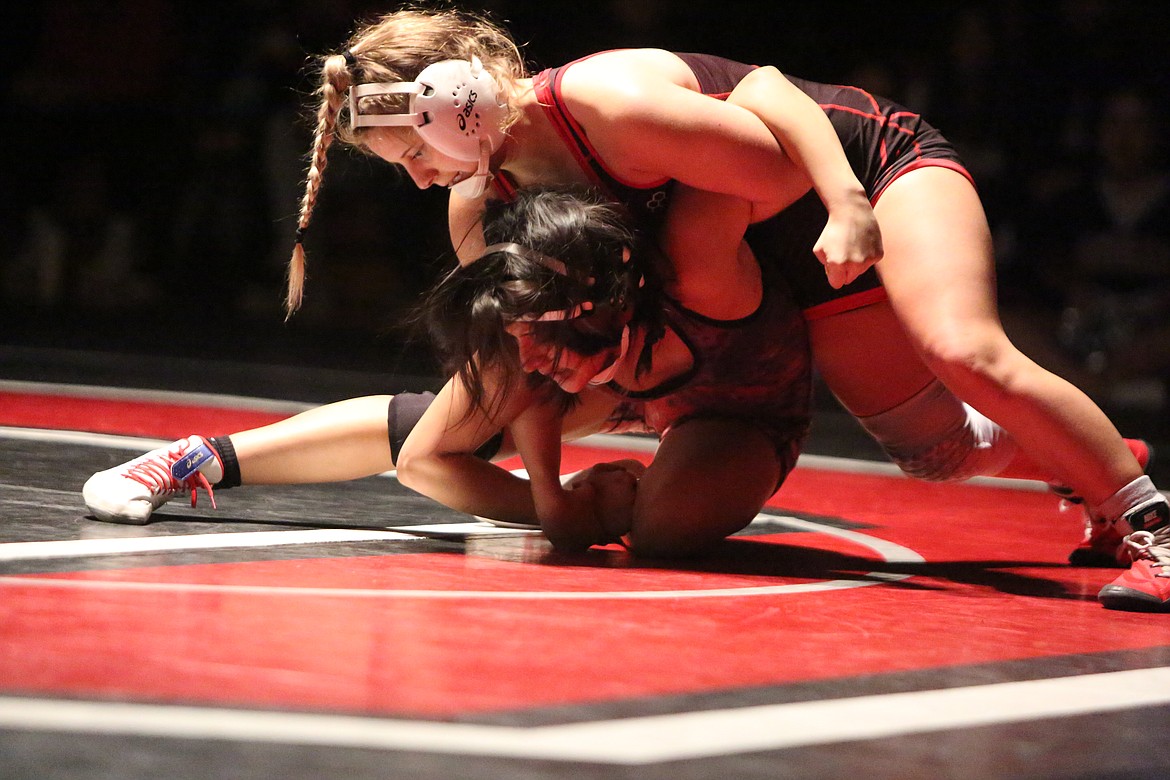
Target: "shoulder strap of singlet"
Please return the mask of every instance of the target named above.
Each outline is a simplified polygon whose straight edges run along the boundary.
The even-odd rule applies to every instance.
[[[544,110],[546,116],[579,165],[589,176],[595,186],[605,186],[596,169],[597,161],[595,152],[586,139],[584,131],[577,123],[561,99],[559,83],[566,66],[544,70],[537,74],[533,80],[534,91],[538,102]]]
[[[566,65],[541,71],[533,79],[534,92],[547,117],[582,169],[590,178],[593,184],[606,190],[612,195],[613,184],[633,189],[646,190],[661,186],[670,180],[664,177],[661,181],[648,185],[633,185],[625,181],[608,169],[603,160],[589,141],[586,133],[566,106],[561,95],[560,82],[568,68],[580,60],[576,60]]]
[[[699,349],[697,349],[689,329],[684,322],[680,328],[679,319],[685,319],[685,315],[678,311],[672,300],[664,296],[664,325],[674,333],[691,355],[692,363],[691,367],[679,375],[665,380],[653,387],[642,390],[633,390],[623,387],[612,381],[606,385],[611,390],[627,398],[646,401],[655,400],[669,394],[676,392],[690,382],[701,371],[703,360]]]
[[[506,172],[501,170],[494,175],[491,181],[492,188],[498,198],[505,202],[510,203],[516,199],[518,192],[517,188],[510,175]]]

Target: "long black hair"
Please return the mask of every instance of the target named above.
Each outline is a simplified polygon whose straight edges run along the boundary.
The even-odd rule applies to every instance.
[[[555,385],[539,375],[525,376],[514,339],[504,329],[510,322],[529,321],[535,338],[554,346],[556,363],[565,349],[587,356],[620,343],[628,311],[630,328],[641,325],[648,335],[637,368],[648,370],[652,345],[662,334],[658,253],[638,235],[625,208],[590,189],[541,187],[522,190],[511,202],[490,202],[484,214],[484,234],[489,250],[477,260],[449,271],[425,296],[419,312],[447,376],[457,376],[477,406],[490,414],[510,387],[519,382]],[[502,374],[500,397],[486,398],[482,371],[489,369]]]

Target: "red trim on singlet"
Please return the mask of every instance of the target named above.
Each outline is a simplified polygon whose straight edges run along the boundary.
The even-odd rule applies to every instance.
[[[813,321],[861,308],[888,300],[888,295],[884,287],[876,287],[807,308],[802,313],[806,321]]]
[[[491,182],[493,188],[500,199],[509,203],[516,199],[518,191],[511,179],[504,171],[499,171],[494,176]]]
[[[846,89],[863,95],[873,108],[873,114],[852,107],[831,103],[822,103],[818,105],[825,111],[833,110],[851,114],[873,121],[886,122],[886,126],[896,132],[915,138],[916,134],[915,130],[903,127],[897,123],[904,117],[915,119],[920,119],[922,115],[911,111],[901,111],[892,113],[888,115],[883,114],[878,100],[868,91],[855,86],[840,86],[841,89]],[[888,147],[883,139],[880,145],[881,164],[885,166],[888,162]],[[914,154],[921,155],[921,147],[917,140],[913,140]],[[955,166],[939,163],[945,167],[954,167],[962,172],[970,179],[970,175],[960,166]],[[876,196],[872,199],[876,202]]]
[[[880,113],[868,112],[858,108],[834,103],[822,103],[818,105],[825,111],[833,110],[855,115],[867,119],[876,121],[886,119],[885,115]],[[907,129],[902,132],[911,133]],[[893,129],[901,129],[896,126]]]
[[[589,141],[585,130],[577,121],[560,97],[560,83],[568,67],[582,60],[576,60],[556,69],[555,83],[549,76],[551,70],[542,71],[533,78],[533,87],[538,101],[559,135],[576,159],[580,167],[597,186],[605,186],[592,167],[593,162],[616,182],[632,189],[651,189],[662,186],[670,180],[669,176],[648,184],[633,183],[616,174],[606,163]]]
[[[969,171],[961,164],[955,161],[941,158],[921,158],[910,163],[898,171],[894,177],[872,196],[870,205],[876,205],[880,197],[893,182],[912,171],[930,167],[941,167],[956,171],[965,177],[974,188],[976,183]]]
[[[551,70],[545,70],[533,77],[533,86],[538,102],[558,135],[574,157],[581,169],[594,185],[607,189],[590,164],[590,156],[594,152],[584,139],[584,131],[575,122],[570,112],[562,104],[559,97],[559,89],[554,89],[550,78]],[[557,70],[558,86],[562,71]]]
[[[888,295],[884,287],[876,287],[804,309],[802,313],[806,321],[813,321],[861,308],[888,300]],[[891,184],[906,173],[928,167],[943,167],[958,172],[975,185],[973,178],[967,169],[955,161],[936,158],[924,158],[909,164],[898,172],[896,176],[871,198],[871,204],[876,205],[880,197]]]
[[[860,93],[868,100],[875,111],[880,111],[880,104],[876,97],[870,92],[860,87],[849,85],[834,85],[840,88]]]

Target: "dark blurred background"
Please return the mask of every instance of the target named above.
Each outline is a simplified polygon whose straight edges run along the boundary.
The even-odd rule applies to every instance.
[[[313,56],[336,50],[358,19],[393,9],[396,4],[345,0],[204,0],[42,0],[1,11],[4,138],[2,237],[0,248],[0,378],[54,378],[61,362],[88,358],[95,377],[199,389],[199,371],[162,373],[177,360],[218,360],[267,369],[241,368],[235,390],[263,394],[270,373],[305,371],[301,400],[328,400],[331,393],[309,369],[374,375],[388,392],[436,381],[424,350],[398,327],[413,301],[446,261],[445,191],[420,192],[384,164],[335,150],[308,244],[311,276],[304,310],[286,324],[279,307],[310,135],[302,113],[313,84],[308,65]],[[1030,355],[1088,391],[1129,434],[1167,439],[1170,374],[1170,166],[1167,115],[1170,57],[1163,3],[1086,0],[1017,3],[857,2],[727,0],[498,0],[465,6],[488,11],[520,40],[534,70],[595,51],[629,45],[709,52],[779,68],[807,78],[860,85],[917,109],[958,145],[977,180],[995,233],[1002,311],[1009,332]]]

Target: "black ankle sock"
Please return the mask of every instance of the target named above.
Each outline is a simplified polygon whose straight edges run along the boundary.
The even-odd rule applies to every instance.
[[[223,478],[213,486],[221,490],[241,485],[240,469],[234,448],[229,436],[225,435],[206,439],[219,456],[223,469]]]

